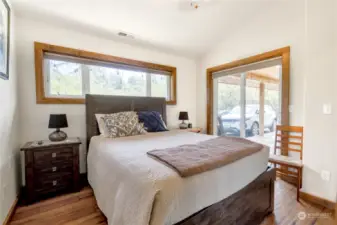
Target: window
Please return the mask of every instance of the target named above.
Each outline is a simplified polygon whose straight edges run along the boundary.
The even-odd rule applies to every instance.
[[[172,67],[149,63],[126,59],[78,50],[38,43],[35,44],[37,102],[42,104],[47,103],[84,103],[85,94],[117,95],[132,96],[139,96],[162,97],[166,98],[168,104],[176,104],[176,68]]]

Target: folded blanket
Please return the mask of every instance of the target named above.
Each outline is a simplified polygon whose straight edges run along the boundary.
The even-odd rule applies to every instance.
[[[177,171],[181,177],[186,177],[194,175],[218,168],[234,162],[240,159],[253,154],[263,149],[263,145],[241,138],[221,136],[217,138],[190,145],[183,145],[176,147],[149,151],[147,154],[159,160]]]

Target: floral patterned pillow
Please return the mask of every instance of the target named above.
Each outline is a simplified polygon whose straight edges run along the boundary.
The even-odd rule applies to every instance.
[[[105,137],[114,138],[121,137],[138,135],[147,133],[146,132],[144,128],[144,125],[138,121],[138,116],[136,112],[131,111],[129,112],[122,112],[111,114],[105,115],[102,119],[104,122],[104,135]]]

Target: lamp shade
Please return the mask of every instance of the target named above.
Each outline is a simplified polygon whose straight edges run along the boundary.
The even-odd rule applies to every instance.
[[[49,124],[48,128],[63,128],[68,127],[68,124],[66,114],[50,114]]]
[[[180,112],[179,115],[179,120],[188,120],[189,119],[188,114],[188,112]]]

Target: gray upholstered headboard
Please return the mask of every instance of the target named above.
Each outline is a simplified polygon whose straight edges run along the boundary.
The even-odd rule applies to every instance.
[[[99,113],[104,114],[120,112],[125,111],[156,111],[162,114],[163,119],[166,123],[166,98],[141,97],[117,96],[98,95],[94,95],[86,94],[86,123],[87,143],[89,148],[89,144],[91,137],[99,135],[98,125],[95,116],[95,114]]]

